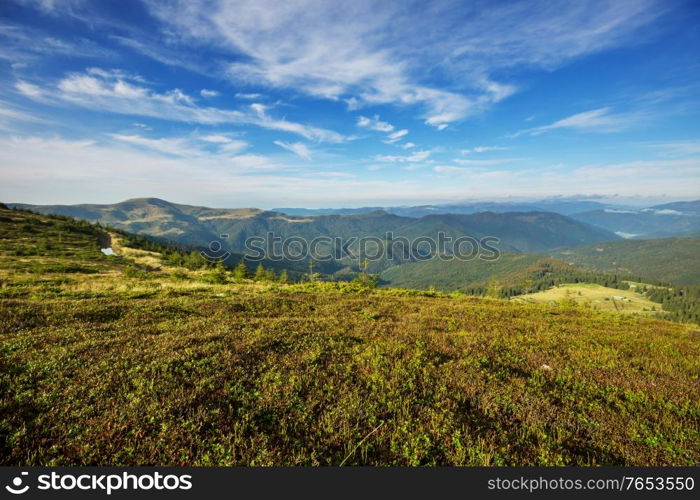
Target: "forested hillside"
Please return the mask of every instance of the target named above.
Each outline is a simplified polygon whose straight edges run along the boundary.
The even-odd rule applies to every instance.
[[[700,238],[668,238],[652,240],[629,240],[614,242],[609,242],[548,251],[547,255],[584,269],[644,277],[664,282],[682,285],[700,285]]]

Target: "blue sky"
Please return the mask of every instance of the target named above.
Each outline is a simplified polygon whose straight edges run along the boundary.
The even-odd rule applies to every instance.
[[[182,203],[234,207],[308,206],[321,207],[410,204],[578,196],[641,204],[700,197],[700,3],[691,1],[633,1],[429,2],[235,1],[213,0],[88,2],[77,0],[4,0],[0,10],[0,201],[39,203],[111,203],[134,197],[154,196]]]

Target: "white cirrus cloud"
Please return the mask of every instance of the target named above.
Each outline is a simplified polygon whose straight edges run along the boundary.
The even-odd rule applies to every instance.
[[[42,89],[38,86],[27,82],[22,81],[18,81],[15,85],[16,90],[28,97],[33,98],[37,98],[41,97],[43,93]]]
[[[407,135],[409,131],[406,129],[402,129],[391,133],[390,133],[384,141],[386,143],[393,143],[397,142]]]
[[[648,143],[644,145],[656,149],[660,151],[660,155],[664,156],[675,157],[700,154],[700,140],[687,140],[683,141],[676,141],[666,142]]]
[[[535,67],[552,70],[580,56],[638,41],[648,35],[641,29],[666,11],[659,0],[623,0],[616,2],[601,0],[584,0],[574,3],[557,0],[538,0],[526,3],[501,3],[465,4],[456,0],[435,3],[424,9],[406,9],[401,3],[360,0],[345,5],[341,13],[333,2],[318,0],[280,3],[274,0],[146,0],[151,12],[172,31],[196,44],[213,44],[229,56],[228,77],[242,83],[290,88],[315,97],[346,101],[351,109],[378,104],[416,105],[422,108],[421,115],[427,124],[442,129],[507,97],[518,89],[511,83],[494,79],[498,71],[515,67]],[[439,74],[445,83],[439,88],[430,84],[432,74]],[[415,26],[430,26],[431,30],[416,30]]]
[[[44,87],[39,95],[35,91],[37,86],[28,86],[25,81],[18,89],[30,98],[59,105],[74,105],[98,111],[209,125],[223,124],[246,125],[253,125],[268,129],[289,132],[313,141],[337,143],[342,142],[347,138],[336,132],[271,116],[266,105],[254,103],[246,108],[234,110],[197,105],[192,98],[177,88],[162,92],[158,92],[144,85],[108,72],[99,73],[94,71],[87,73],[70,73],[51,88]]]
[[[274,144],[295,154],[301,158],[306,160],[310,160],[312,156],[309,147],[303,143],[299,142],[292,143],[276,140]]]
[[[200,95],[205,98],[209,98],[216,97],[220,95],[220,92],[214,90],[206,89],[201,89],[200,91]]]
[[[151,138],[133,134],[129,135],[123,134],[108,134],[113,140],[169,155],[192,158],[201,157],[213,158],[218,157],[229,157],[233,154],[238,154],[249,146],[247,142],[239,140],[234,140],[221,136],[196,136],[192,135],[177,137]],[[213,152],[210,148],[211,144],[216,148]]]
[[[214,134],[209,135],[201,136],[200,139],[207,142],[215,143],[224,144],[232,142],[232,139],[226,136]]]
[[[469,169],[452,165],[438,165],[433,167],[433,170],[437,173],[443,175],[450,175],[460,173],[464,173],[469,171]]]
[[[421,162],[427,160],[430,156],[432,152],[428,150],[424,150],[420,151],[417,151],[409,155],[376,155],[374,158],[375,161],[393,163],[414,162],[412,163]]]
[[[49,58],[57,56],[68,56],[89,59],[107,60],[116,57],[115,51],[102,47],[92,40],[83,37],[51,36],[39,29],[7,23],[2,23],[0,27],[0,45],[3,49],[0,53],[0,60],[6,60],[15,63],[27,63],[42,58]]]
[[[263,95],[259,93],[244,93],[238,92],[233,96],[239,99],[250,100],[255,100],[259,99],[263,97]]]
[[[0,100],[0,130],[12,130],[18,122],[47,122],[44,119],[34,115],[12,104],[10,104]]]
[[[460,151],[461,154],[466,155],[474,153],[482,153],[496,151],[507,150],[507,147],[495,146],[477,146],[471,149],[464,149]]]
[[[375,115],[370,118],[363,116],[359,116],[356,121],[356,126],[361,128],[365,128],[376,131],[383,132],[389,132],[393,131],[395,127],[391,124],[385,121],[380,120],[379,115]]]
[[[511,135],[511,137],[517,137],[523,135],[531,135],[535,136],[552,130],[563,129],[569,129],[602,133],[613,132],[617,132],[628,128],[641,120],[642,114],[629,114],[613,113],[610,107],[603,107],[575,114],[556,121],[550,124],[522,130]]]
[[[524,160],[524,158],[505,158],[483,159],[470,159],[456,158],[452,161],[460,165],[467,166],[485,166],[516,162]]]

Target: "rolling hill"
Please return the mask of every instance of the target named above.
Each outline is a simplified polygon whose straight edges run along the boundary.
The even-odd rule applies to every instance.
[[[478,258],[470,261],[461,261],[457,260],[443,261],[436,259],[423,262],[413,262],[391,267],[383,271],[380,275],[380,283],[386,286],[421,289],[425,290],[431,288],[442,291],[468,291],[480,287],[487,287],[491,283],[503,283],[519,277],[526,279],[528,274],[526,269],[542,260],[541,255],[533,254],[504,253],[497,261],[485,261]]]

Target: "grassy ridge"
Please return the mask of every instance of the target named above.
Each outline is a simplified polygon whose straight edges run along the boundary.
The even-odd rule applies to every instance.
[[[314,283],[290,285],[232,280],[217,285],[206,281],[207,272],[182,269],[142,270],[135,274],[127,257],[106,257],[99,254],[99,231],[61,229],[73,235],[69,247],[56,246],[31,254],[31,249],[55,238],[49,223],[60,219],[0,211],[0,355],[0,461],[3,465],[122,464],[399,465],[450,464],[564,465],[581,464],[687,465],[700,463],[700,349],[697,332],[687,325],[604,313],[573,306],[550,306],[408,290],[371,290],[352,283]],[[41,265],[63,265],[63,271],[47,272]],[[17,231],[23,223],[40,229]]]

